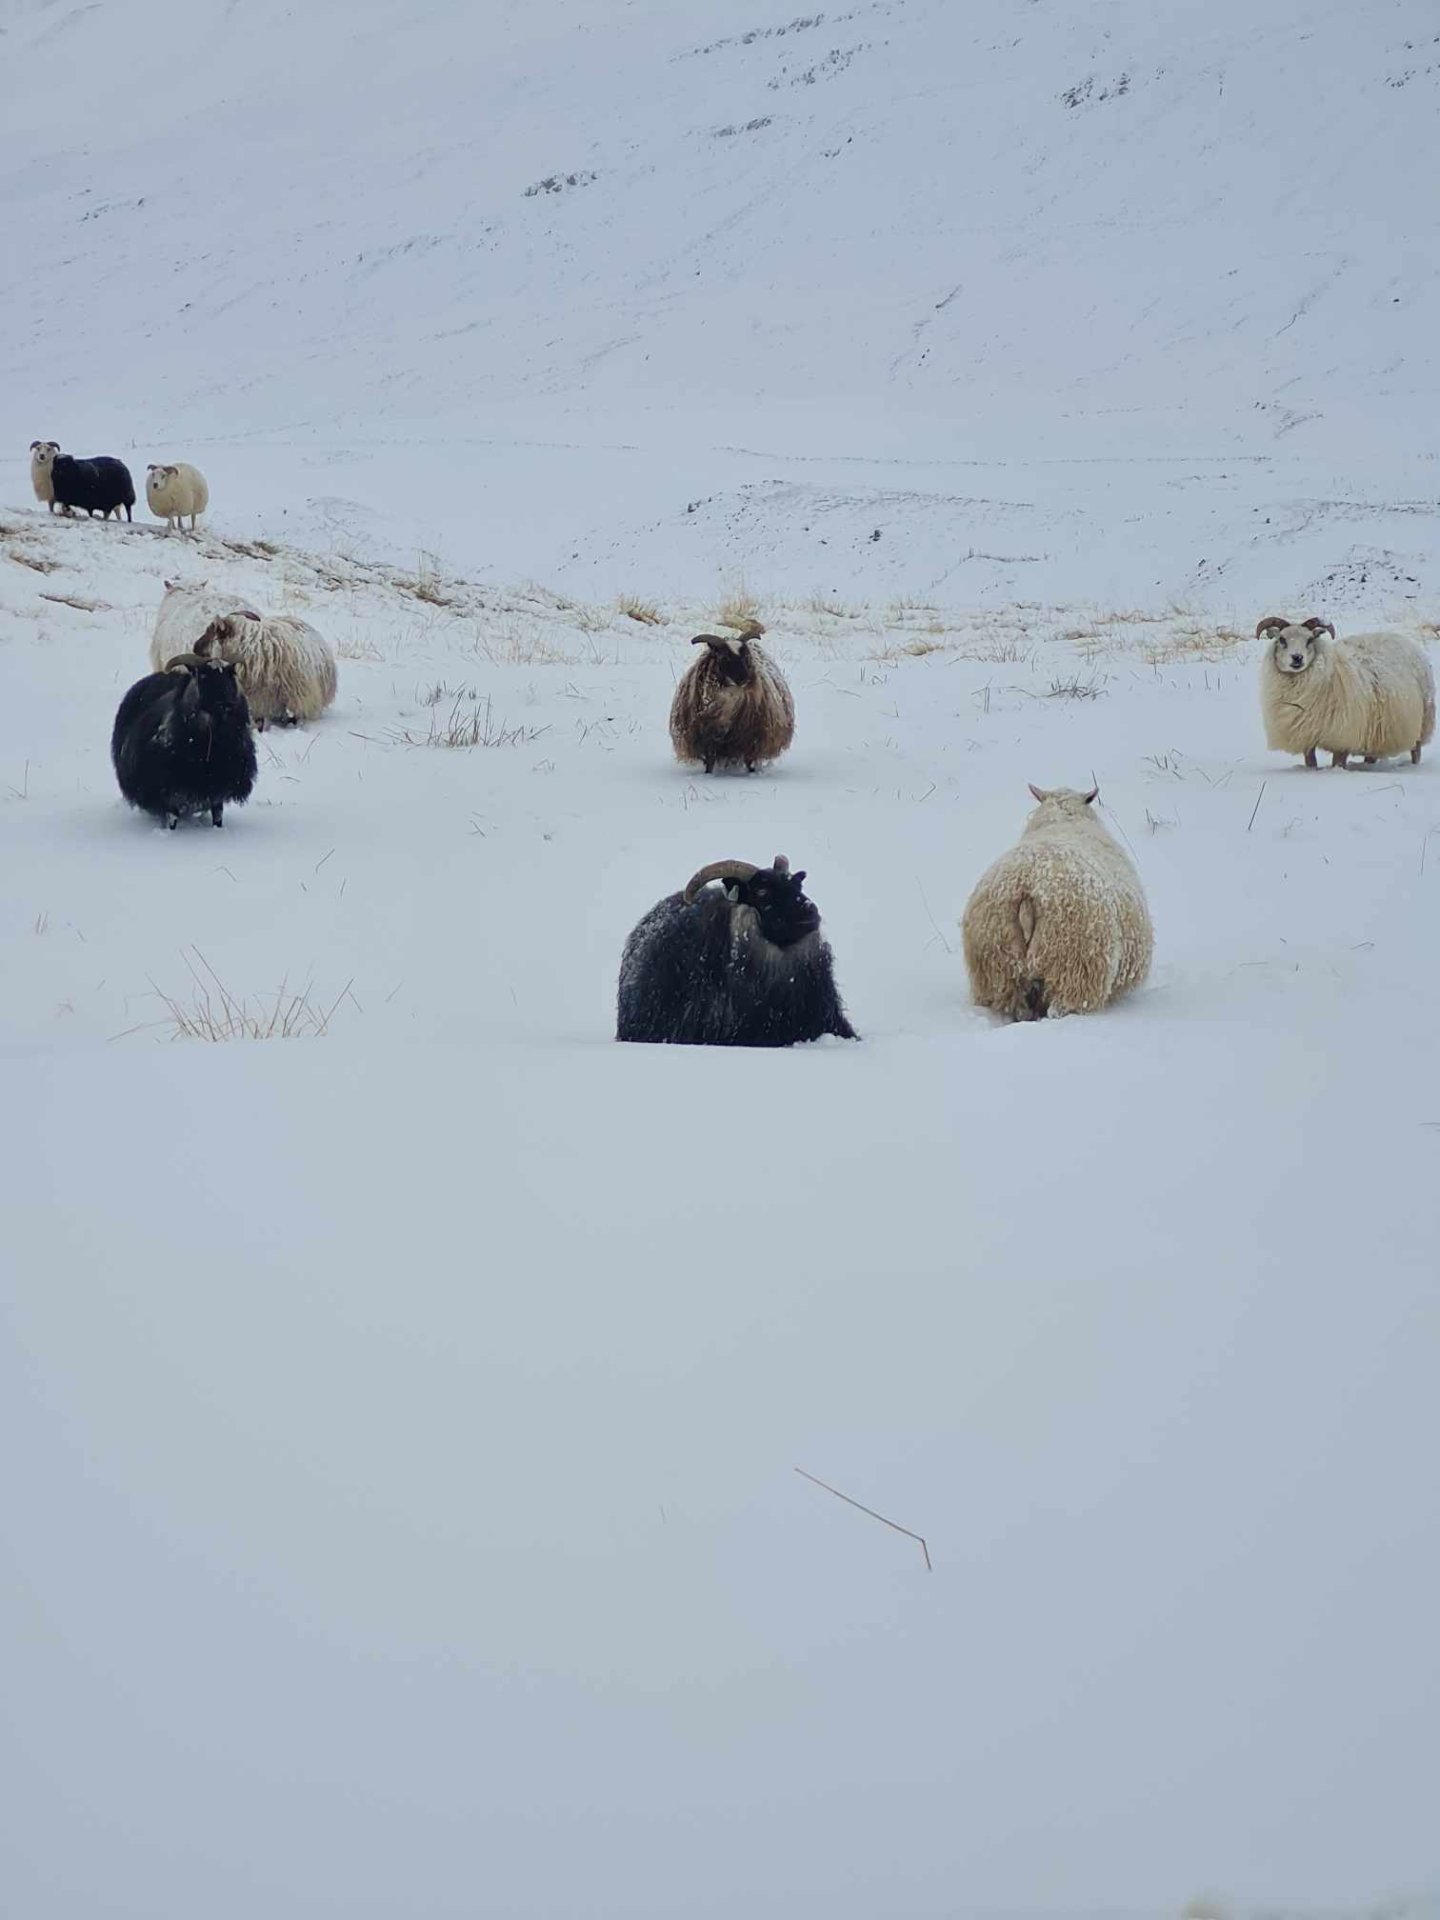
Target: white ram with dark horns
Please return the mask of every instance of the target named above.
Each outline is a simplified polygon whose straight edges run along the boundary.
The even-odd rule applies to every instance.
[[[1258,623],[1256,637],[1270,642],[1261,666],[1261,699],[1268,746],[1303,756],[1306,767],[1317,767],[1317,750],[1330,751],[1333,765],[1344,768],[1353,754],[1372,765],[1378,759],[1408,752],[1412,764],[1420,761],[1422,747],[1433,738],[1436,713],[1435,681],[1430,661],[1420,646],[1403,635],[1384,631],[1355,634],[1337,640],[1333,625],[1314,617],[1296,623],[1287,616],[1267,616]]]
[[[836,986],[831,950],[821,936],[819,911],[803,892],[804,870],[792,873],[785,855],[777,855],[770,868],[731,858],[702,867],[683,889],[659,901],[634,928],[623,951],[618,992],[617,1038],[622,1041],[699,1045],[783,1047],[829,1035],[856,1040]]]

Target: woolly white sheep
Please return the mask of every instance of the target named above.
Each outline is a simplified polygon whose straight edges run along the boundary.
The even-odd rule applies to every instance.
[[[337,664],[330,643],[313,627],[299,617],[234,611],[214,617],[194,646],[197,654],[232,664],[258,730],[271,721],[288,724],[314,720],[334,700],[337,689]]]
[[[1038,804],[1027,820],[1021,839],[984,873],[968,900],[961,923],[964,953],[976,1003],[1021,1022],[1099,1009],[1146,978],[1152,956],[1153,932],[1143,890],[1134,866],[1091,809],[1098,793],[1029,787]]]
[[[147,467],[146,482],[147,503],[153,515],[166,520],[168,530],[183,531],[184,518],[188,514],[192,533],[196,527],[196,517],[209,506],[208,484],[198,469],[186,462],[160,465],[154,464]]]
[[[38,501],[47,505],[52,515],[56,509],[52,471],[55,458],[60,451],[59,442],[37,440],[31,443],[30,473],[33,491]]]
[[[192,650],[213,619],[222,614],[242,613],[248,618],[257,621],[262,617],[238,596],[216,591],[204,580],[189,583],[167,580],[149,651],[152,671],[161,672],[172,657]]]
[[[1344,768],[1351,754],[1361,755],[1368,766],[1381,757],[1408,752],[1412,763],[1420,762],[1422,746],[1431,740],[1435,725],[1435,683],[1430,661],[1421,647],[1404,636],[1385,632],[1362,633],[1337,640],[1333,625],[1313,617],[1294,623],[1286,616],[1268,616],[1257,624],[1256,637],[1270,640],[1261,668],[1262,709],[1269,748],[1303,755],[1306,767],[1317,767],[1317,750],[1330,751],[1333,765]]]

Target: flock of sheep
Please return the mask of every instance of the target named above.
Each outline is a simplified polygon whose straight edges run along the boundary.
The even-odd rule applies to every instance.
[[[167,582],[150,649],[151,672],[123,696],[112,734],[112,762],[124,798],[175,829],[183,816],[207,813],[220,828],[225,805],[247,800],[257,773],[252,728],[315,720],[336,697],[337,665],[330,644],[303,619],[261,613],[200,583]],[[765,868],[734,858],[710,863],[643,916],[624,945],[618,991],[617,1038],[623,1041],[775,1047],[832,1035],[853,1040],[816,908],[784,855]],[[1144,980],[1152,958],[1153,930],[1139,874],[1093,811],[1098,791],[1030,788],[1036,804],[1017,843],[980,876],[960,922],[972,993],[977,1003],[1015,1021],[1096,1011]],[[1262,664],[1261,701],[1268,745],[1315,765],[1322,750],[1337,768],[1405,753],[1417,764],[1435,726],[1435,683],[1427,654],[1404,635],[1380,632],[1338,638],[1329,622],[1275,615],[1259,621],[1256,637],[1269,642]],[[683,763],[751,772],[783,755],[794,739],[794,702],[783,673],[760,644],[764,628],[753,620],[734,635],[699,634],[691,644],[704,647],[677,684],[668,723],[675,755]],[[122,461],[71,461],[49,441],[31,444],[36,496],[61,510],[129,514],[135,491]],[[172,528],[205,509],[209,491],[197,469],[181,462],[147,470],[148,504]]]

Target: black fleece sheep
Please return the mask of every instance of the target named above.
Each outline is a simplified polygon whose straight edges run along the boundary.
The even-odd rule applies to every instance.
[[[176,656],[164,672],[150,674],[130,688],[119,706],[112,735],[112,760],[121,792],[131,805],[151,813],[174,829],[182,815],[208,809],[213,826],[221,828],[224,803],[244,803],[252,789],[256,773],[256,757],[246,700],[237,685],[234,667],[191,654]]]
[[[64,454],[55,454],[50,475],[54,500],[67,512],[79,508],[93,517],[97,512],[107,519],[112,511],[118,520],[122,507],[127,520],[133,520],[132,510],[136,497],[134,483],[129,470],[121,460],[108,456],[80,459]]]
[[[723,860],[702,868],[682,891],[660,901],[634,928],[623,951],[618,994],[617,1039],[626,1041],[781,1048],[828,1034],[855,1040],[835,983],[831,950],[820,936],[820,913],[802,891],[805,872],[791,873],[785,856],[777,856],[771,868],[759,868],[745,861]],[[720,890],[701,891],[715,878],[725,883]]]

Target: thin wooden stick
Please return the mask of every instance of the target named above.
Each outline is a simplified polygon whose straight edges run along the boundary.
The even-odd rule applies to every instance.
[[[934,1571],[926,1540],[919,1534],[897,1523],[856,1500],[803,1469],[796,1466],[795,1472],[843,1501],[900,1533],[916,1541],[921,1545],[927,1570]]]
[[[1268,782],[1263,779],[1247,827],[1247,833],[1251,830]]]

